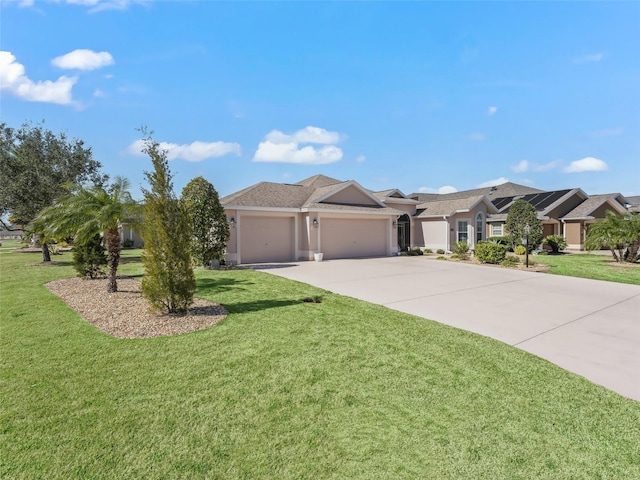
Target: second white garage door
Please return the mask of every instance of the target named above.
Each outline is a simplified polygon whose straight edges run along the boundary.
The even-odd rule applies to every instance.
[[[243,216],[240,223],[241,233],[241,260],[243,264],[251,263],[284,262],[294,260],[294,219],[290,217],[248,217]]]
[[[351,258],[387,255],[387,235],[388,221],[384,219],[379,220],[347,219],[333,219],[323,218],[321,222],[321,248],[325,259]]]

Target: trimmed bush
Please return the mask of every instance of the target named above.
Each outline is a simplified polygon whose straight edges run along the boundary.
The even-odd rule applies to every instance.
[[[524,255],[526,252],[526,247],[522,245],[518,245],[513,248],[515,255]]]
[[[429,254],[433,253],[432,249],[428,248],[425,248],[423,251],[424,254]]]
[[[92,279],[104,276],[107,263],[107,258],[105,249],[102,242],[102,237],[98,234],[88,240],[89,241],[76,243],[73,249],[73,257],[72,264],[79,277]]]
[[[438,260],[445,260],[446,262],[447,258],[444,256],[441,255],[435,258]]]
[[[437,249],[436,252],[437,254],[441,255],[445,253],[446,252],[442,249]]]
[[[465,241],[457,241],[459,242],[455,242],[453,249],[453,253],[458,255],[459,256],[463,255],[467,255],[469,251],[469,246],[467,242]]]
[[[475,250],[475,254],[476,258],[483,263],[497,264],[503,261],[506,258],[507,246],[495,243],[481,242],[476,245]]]
[[[418,256],[423,255],[423,252],[421,248],[416,246],[417,247],[413,247],[408,253],[412,256]]]

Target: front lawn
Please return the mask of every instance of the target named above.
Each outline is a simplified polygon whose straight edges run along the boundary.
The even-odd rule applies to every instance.
[[[69,253],[52,257],[58,265],[32,266],[41,260],[40,254],[12,254],[0,249],[0,428],[0,478],[49,479],[197,478],[252,479],[493,478],[516,479],[549,478],[640,478],[640,405],[534,356],[490,339],[253,270],[197,271],[198,295],[222,303],[230,312],[226,320],[210,329],[180,336],[138,340],[117,340],[91,327],[42,285],[50,280],[73,275]],[[140,276],[139,251],[126,251],[121,272]],[[303,297],[321,296],[323,303],[304,303]]]
[[[536,263],[543,263],[551,266],[549,273],[554,274],[602,280],[640,285],[640,264],[619,264],[614,261],[612,255],[588,254],[562,254],[560,255],[538,255],[531,257]]]

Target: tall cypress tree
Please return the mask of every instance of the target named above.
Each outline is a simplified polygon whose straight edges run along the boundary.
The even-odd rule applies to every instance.
[[[191,228],[187,216],[173,191],[172,176],[169,169],[166,152],[160,148],[159,144],[143,129],[145,135],[143,152],[150,156],[154,170],[145,174],[151,190],[143,190],[145,200],[142,233],[144,248],[141,259],[144,267],[144,276],[142,282],[143,294],[155,308],[168,313],[184,313],[192,302],[195,291],[195,278],[191,264],[190,250]]]

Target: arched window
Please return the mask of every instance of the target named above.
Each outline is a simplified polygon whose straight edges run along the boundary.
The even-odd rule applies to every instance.
[[[476,217],[476,244],[484,239],[484,223],[482,213],[478,213]]]

